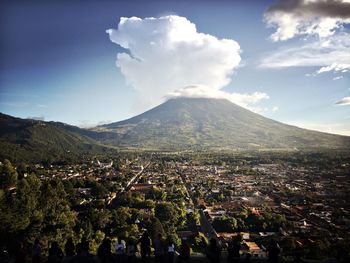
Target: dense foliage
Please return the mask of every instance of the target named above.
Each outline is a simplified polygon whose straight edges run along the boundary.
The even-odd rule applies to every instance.
[[[0,245],[10,244],[10,248],[13,248],[16,243],[23,242],[33,243],[34,239],[40,235],[43,243],[47,246],[50,241],[56,240],[61,243],[68,237],[72,235],[76,219],[75,214],[71,211],[62,182],[54,179],[42,182],[34,173],[28,174],[20,178],[16,171],[8,160],[5,160],[0,172],[1,176],[1,182],[7,182],[1,184],[0,195],[0,238]]]

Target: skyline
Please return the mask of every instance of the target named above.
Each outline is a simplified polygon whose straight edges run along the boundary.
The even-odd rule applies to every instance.
[[[238,104],[275,120],[301,127],[334,133],[350,135],[350,44],[349,39],[350,1],[343,0],[321,1],[286,1],[218,1],[220,5],[210,1],[151,1],[146,5],[141,5],[142,1],[109,1],[101,4],[96,1],[46,2],[36,1],[30,4],[23,2],[2,2],[0,82],[0,112],[24,118],[39,118],[63,122],[84,127],[126,119],[162,103],[166,98],[183,95],[192,96],[225,97]],[[137,34],[132,29],[136,21],[139,30]],[[155,36],[148,32],[162,32]],[[175,32],[171,39],[168,32]],[[190,55],[197,53],[196,60]],[[158,43],[167,43],[166,48]],[[150,76],[146,85],[144,79]],[[180,71],[173,70],[180,67]]]

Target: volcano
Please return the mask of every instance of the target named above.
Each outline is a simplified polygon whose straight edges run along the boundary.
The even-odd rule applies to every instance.
[[[350,137],[308,130],[281,123],[252,112],[225,99],[197,98],[177,98],[171,99],[160,105],[135,117],[122,121],[99,126],[92,130],[110,135],[106,137],[99,136],[99,140],[105,144],[111,144],[121,147],[140,149],[171,150],[186,150],[211,149],[222,150],[245,149],[350,149]]]

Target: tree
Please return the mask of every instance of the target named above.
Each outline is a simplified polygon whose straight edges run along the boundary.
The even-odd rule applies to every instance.
[[[251,213],[251,215],[250,213],[246,219],[245,218],[245,223],[251,231],[264,231],[264,223],[265,221],[263,217],[262,216]]]
[[[32,242],[36,237],[40,236],[44,246],[53,240],[63,243],[67,236],[71,236],[73,228],[75,222],[75,218],[66,200],[66,195],[61,182],[56,180],[46,181],[42,184],[35,174],[31,174],[17,181],[16,188],[13,190],[8,189],[2,192],[0,200],[0,222],[0,237],[6,237],[6,243],[10,243],[12,240],[28,242]],[[5,243],[2,239],[0,242]]]
[[[162,223],[166,228],[172,227],[176,224],[179,218],[177,211],[176,211],[171,203],[164,202],[162,203],[158,203],[155,208],[155,217],[157,217]]]
[[[236,218],[237,222],[237,229],[240,231],[245,231],[247,228],[243,219],[239,218]]]
[[[70,209],[69,203],[68,203],[62,182],[59,180],[52,180],[43,182],[41,189],[41,194],[39,200],[39,207],[42,211],[44,217],[43,219],[42,228],[43,238],[42,236],[43,243],[49,243],[49,241],[53,240],[57,241],[62,244],[66,239],[68,237],[72,235],[74,225],[76,220],[75,216]]]
[[[200,216],[198,212],[199,211],[194,211],[194,212],[187,214],[187,224],[189,228],[190,229],[195,231],[197,230],[197,226],[201,225],[200,224]]]
[[[165,191],[161,189],[156,187],[152,187],[152,188],[147,195],[147,198],[151,199],[156,200],[164,201],[165,200],[167,195]]]
[[[88,217],[93,226],[95,230],[105,230],[106,227],[111,221],[112,216],[110,211],[105,209],[101,209],[101,210],[91,208],[88,213]]]
[[[165,236],[165,232],[163,226],[161,222],[157,217],[153,217],[148,224],[148,226],[147,228],[151,237],[154,238],[157,236],[155,235],[162,234],[160,235]]]
[[[99,246],[102,242],[105,237],[105,233],[99,230],[97,230],[94,235],[91,243],[90,244],[90,251],[95,254],[97,254],[97,251]]]
[[[148,199],[144,201],[142,205],[144,206],[142,207],[149,208],[155,208],[155,202],[152,200]]]
[[[131,224],[129,225],[128,225],[126,230],[128,234],[128,237],[133,237],[137,238],[140,234],[140,232],[138,226],[135,224]]]
[[[43,212],[38,208],[41,184],[40,180],[33,174],[27,175],[27,177],[17,181],[16,188],[12,190],[8,189],[1,190],[0,199],[0,237],[6,237],[6,240],[1,240],[0,244],[6,241],[11,242],[12,239],[18,242],[23,241],[31,241],[41,230],[41,226],[43,219]]]
[[[181,243],[181,239],[180,238],[176,233],[173,233],[169,235],[169,239],[173,242],[175,243],[173,244],[177,247],[180,247]]]
[[[324,240],[316,240],[311,246],[309,256],[313,258],[320,259],[326,256],[328,256],[330,245],[328,241]]]
[[[31,202],[31,198],[26,194],[30,194],[30,188],[28,182],[25,180],[20,180],[18,184],[18,191],[12,193],[6,190],[1,200],[0,211],[1,209],[0,218],[1,222],[0,227],[0,233],[6,233],[11,236],[16,234],[18,232],[23,230],[27,228],[30,222],[30,211],[36,206]]]
[[[279,228],[284,226],[286,222],[286,219],[284,215],[276,214],[268,212],[265,212],[263,215],[264,219],[263,228],[268,230],[271,231],[278,231]]]
[[[111,210],[111,219],[109,224],[113,233],[117,233],[119,235],[125,231],[128,225],[131,221],[132,214],[131,213],[130,208],[126,207],[119,207],[116,209]]]
[[[73,197],[75,194],[74,186],[73,185],[71,181],[67,180],[66,180],[63,182],[65,191],[69,196]]]
[[[93,236],[94,232],[92,225],[89,219],[87,218],[79,218],[79,219],[74,227],[75,234],[76,232],[77,234],[78,240],[80,240],[83,238],[89,239]]]
[[[218,217],[213,220],[213,227],[219,232],[233,232],[237,227],[237,221],[235,218],[223,216],[222,217]]]
[[[117,171],[121,171],[122,165],[120,159],[115,159],[113,162],[113,163],[112,167]]]
[[[105,197],[108,193],[108,190],[101,184],[97,182],[95,182],[92,187],[91,190],[91,195],[95,197],[96,198],[100,199]]]
[[[203,253],[204,248],[206,248],[209,242],[207,237],[201,232],[200,233],[199,231],[197,236],[193,238],[193,243],[192,241],[193,247],[193,249],[202,253]]]
[[[23,163],[21,163],[17,166],[16,170],[18,174],[18,179],[20,179],[24,178],[25,174],[29,171],[26,170],[28,170],[27,166]]]
[[[5,159],[3,163],[0,167],[0,188],[2,189],[10,187],[15,185],[18,177],[18,175],[15,169],[9,160]]]

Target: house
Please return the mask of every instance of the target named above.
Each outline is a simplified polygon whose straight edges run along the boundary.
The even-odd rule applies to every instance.
[[[235,237],[239,235],[241,235],[242,239],[245,240],[249,240],[250,236],[249,232],[238,232],[232,233],[224,232],[221,232],[217,233],[217,236],[220,240],[225,241],[231,241],[233,237]]]
[[[147,183],[143,184],[134,184],[131,188],[130,190],[133,192],[138,192],[147,193],[151,191],[153,189],[154,185],[155,184],[150,184]]]
[[[188,231],[186,230],[184,231],[177,231],[177,234],[180,239],[188,239],[192,237],[196,236],[196,233],[188,230]]]
[[[227,242],[227,243],[231,241],[233,237],[237,236],[238,233],[234,233],[222,232],[218,232],[217,235],[218,239],[223,242]]]
[[[266,252],[258,246],[255,242],[251,242],[245,241],[242,245],[242,251],[245,253],[250,253],[253,258],[265,258],[266,256]]]

